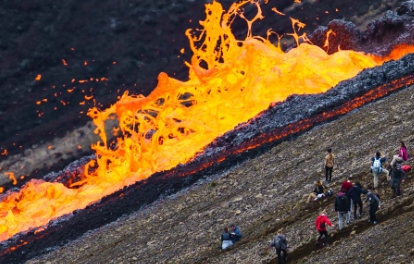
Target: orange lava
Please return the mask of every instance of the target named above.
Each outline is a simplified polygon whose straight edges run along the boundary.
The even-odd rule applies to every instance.
[[[343,80],[352,78],[363,69],[377,66],[390,59],[397,59],[406,54],[414,51],[413,47],[397,47],[387,59],[352,51],[342,51],[329,55],[319,47],[309,44],[302,44],[286,53],[266,39],[252,35],[251,26],[254,21],[263,18],[259,4],[252,1],[245,1],[233,5],[226,13],[218,2],[206,5],[206,20],[200,22],[203,29],[198,37],[187,31],[193,56],[187,65],[189,69],[189,80],[184,82],[169,77],[164,73],[159,74],[157,88],[147,97],[124,94],[117,103],[105,110],[90,109],[89,114],[97,127],[96,131],[102,140],[93,146],[98,158],[86,166],[82,180],[72,184],[73,189],[58,183],[52,183],[36,180],[29,181],[18,193],[13,193],[4,198],[0,205],[0,240],[5,240],[19,232],[44,226],[51,220],[85,207],[126,186],[147,178],[156,172],[167,170],[191,160],[216,138],[260,113],[274,103],[284,101],[289,95],[323,93]],[[237,15],[245,19],[249,30],[245,40],[236,40],[229,27]],[[117,119],[120,127],[112,133],[119,135],[115,146],[108,146],[108,140],[111,136],[106,134],[105,123],[112,119]],[[243,17],[240,7],[249,4],[256,5],[258,12],[251,21]],[[304,26],[299,21],[292,19],[294,29],[299,29]],[[295,40],[306,37],[293,33]],[[62,59],[64,66],[66,61]]]

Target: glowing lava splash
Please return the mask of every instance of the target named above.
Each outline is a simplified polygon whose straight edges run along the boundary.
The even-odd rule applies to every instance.
[[[5,195],[0,205],[0,240],[5,240],[20,232],[44,226],[51,220],[85,207],[126,186],[147,178],[156,172],[167,170],[190,161],[217,137],[254,117],[274,103],[284,101],[289,95],[322,93],[333,87],[343,80],[355,77],[363,69],[377,66],[390,59],[397,59],[403,55],[414,51],[413,47],[399,47],[387,58],[350,51],[339,51],[329,56],[321,47],[309,44],[306,37],[297,35],[295,30],[305,26],[293,18],[294,39],[299,46],[286,52],[265,38],[252,36],[251,27],[256,20],[263,18],[259,4],[255,1],[245,1],[232,5],[228,12],[224,12],[221,5],[216,2],[206,5],[206,20],[199,23],[204,27],[197,36],[187,31],[193,55],[189,66],[189,80],[184,82],[173,79],[163,73],[159,74],[158,85],[148,97],[124,95],[116,104],[105,110],[91,109],[89,113],[97,127],[96,132],[101,136],[101,141],[92,147],[96,152],[97,159],[86,165],[82,179],[68,187],[62,184],[33,180],[28,183],[18,192],[13,192]],[[245,40],[237,40],[231,31],[231,24],[237,16],[246,20],[248,30]],[[115,143],[109,144],[110,138],[105,132],[105,121],[118,118],[119,126],[114,132],[118,136]],[[257,8],[256,16],[250,20],[244,17],[240,8],[247,4],[254,4]],[[275,33],[268,31],[269,36]]]

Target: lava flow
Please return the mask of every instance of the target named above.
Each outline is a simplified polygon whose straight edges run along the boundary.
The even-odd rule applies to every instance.
[[[169,77],[164,73],[160,73],[157,88],[147,97],[124,94],[118,102],[106,110],[91,109],[89,113],[97,128],[95,132],[100,135],[101,141],[92,146],[96,153],[96,159],[85,166],[84,175],[77,181],[68,186],[61,183],[33,180],[29,182],[18,192],[12,192],[5,195],[0,205],[0,240],[5,240],[20,232],[44,226],[51,220],[85,207],[126,186],[147,178],[157,172],[168,170],[190,161],[219,136],[254,117],[271,105],[283,101],[292,94],[316,94],[325,92],[340,82],[354,77],[364,69],[374,67],[392,59],[398,59],[408,53],[414,52],[413,46],[397,46],[388,56],[384,57],[346,50],[342,50],[330,55],[318,46],[311,44],[305,36],[299,36],[295,31],[305,25],[292,18],[292,23],[297,47],[285,52],[278,46],[274,46],[268,39],[252,35],[251,26],[257,20],[263,18],[259,4],[255,1],[244,1],[233,5],[228,12],[224,12],[221,5],[216,2],[206,5],[206,20],[199,22],[204,29],[196,36],[187,31],[193,55],[189,66],[189,80],[184,82]],[[231,25],[236,16],[246,20],[248,31],[245,40],[237,40],[231,31]],[[248,3],[257,6],[257,15],[252,19],[245,18],[239,9]],[[118,119],[119,127],[113,131],[117,141],[110,143],[113,136],[106,134],[105,123],[112,119]],[[268,31],[269,36],[275,33]]]

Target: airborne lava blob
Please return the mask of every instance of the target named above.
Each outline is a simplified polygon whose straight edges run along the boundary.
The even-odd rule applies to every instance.
[[[260,5],[253,1],[244,1],[232,6],[228,12],[224,12],[221,5],[216,2],[206,5],[206,20],[200,22],[203,29],[197,37],[187,31],[193,54],[189,68],[189,80],[184,82],[168,77],[164,72],[159,75],[158,86],[148,97],[123,95],[116,104],[105,110],[91,109],[89,113],[97,127],[96,131],[102,140],[92,147],[96,152],[97,159],[87,165],[81,180],[72,184],[70,188],[60,183],[53,183],[36,180],[31,181],[18,192],[11,193],[4,197],[0,205],[0,240],[5,240],[19,232],[44,226],[51,220],[85,207],[125,186],[147,178],[156,172],[167,170],[191,160],[216,138],[260,113],[271,104],[284,101],[289,95],[323,93],[340,82],[353,77],[363,69],[377,66],[390,59],[396,59],[411,51],[400,48],[388,58],[384,58],[351,51],[340,51],[329,56],[324,50],[307,42],[306,37],[292,34],[299,46],[284,53],[280,47],[273,45],[268,39],[252,36],[251,27],[256,20],[262,19]],[[237,40],[231,31],[231,25],[237,15],[247,22],[248,32],[245,40]],[[105,134],[105,122],[115,118],[119,120],[119,127],[114,132],[117,136],[115,145],[109,143],[110,136]],[[251,20],[245,19],[239,8],[251,3],[257,7],[257,15]],[[292,19],[294,29],[304,26],[299,21]]]

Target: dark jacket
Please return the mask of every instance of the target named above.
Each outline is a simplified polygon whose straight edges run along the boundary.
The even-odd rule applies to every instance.
[[[283,234],[280,234],[276,235],[270,245],[272,247],[278,248],[278,246],[280,246],[279,248],[283,250],[286,250],[287,246],[287,240],[285,235]],[[279,238],[281,243],[279,244],[281,245],[277,245],[277,238]]]
[[[221,241],[226,240],[231,240],[231,234],[228,232],[224,232],[221,236]]]
[[[392,178],[397,180],[401,180],[406,177],[406,176],[405,172],[401,169],[393,169],[391,172],[391,176]]]
[[[377,206],[381,205],[381,201],[380,200],[374,193],[370,192],[368,192],[366,196],[366,198],[365,202],[368,202],[369,200],[369,206]]]
[[[351,199],[355,202],[363,201],[361,199],[361,194],[367,194],[368,192],[368,191],[361,188],[355,185],[349,191],[347,195],[349,196],[347,197]]]
[[[337,195],[335,199],[335,211],[338,212],[346,212],[350,211],[350,203],[348,198],[346,194],[340,191]]]
[[[317,185],[314,190],[313,192],[316,194],[323,194],[325,191],[325,189],[323,185]]]

